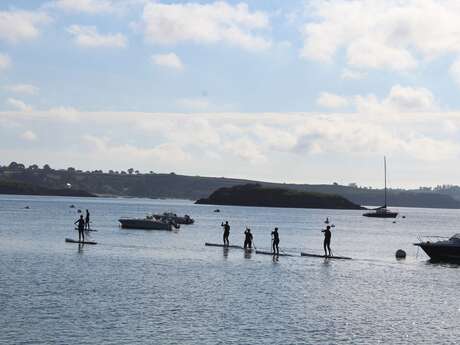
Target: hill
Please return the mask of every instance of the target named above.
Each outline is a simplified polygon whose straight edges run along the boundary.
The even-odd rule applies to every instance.
[[[247,184],[245,185],[240,185],[228,188],[221,188],[212,193],[208,198],[199,199],[196,204],[230,205],[241,206],[277,207],[296,208],[313,208],[336,209],[363,209],[361,206],[357,205],[342,197],[337,195],[297,191],[288,189],[263,187],[259,184]]]
[[[220,188],[251,183],[258,183],[267,188],[280,188],[306,192],[332,194],[339,195],[358,205],[378,206],[383,203],[384,193],[382,189],[373,189],[354,185],[324,184],[319,185],[274,183],[219,177],[186,176],[172,173],[140,173],[130,169],[126,172],[111,171],[105,172],[100,170],[90,171],[83,171],[72,168],[55,170],[46,165],[42,168],[32,165],[26,168],[23,164],[13,162],[7,166],[0,166],[0,180],[19,182],[39,187],[56,190],[68,189],[86,191],[97,195],[156,198],[178,198],[196,200],[207,197],[214,191]],[[452,186],[443,188],[425,188],[418,190],[389,189],[388,194],[389,205],[396,207],[460,208],[460,188]]]
[[[87,197],[95,197],[96,195],[83,191],[79,190],[69,189],[53,189],[45,188],[21,182],[13,181],[4,181],[0,180],[0,194],[26,195],[36,195],[59,196]]]

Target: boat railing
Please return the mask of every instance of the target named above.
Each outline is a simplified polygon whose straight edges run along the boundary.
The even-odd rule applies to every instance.
[[[420,242],[432,242],[440,240],[446,240],[450,238],[451,236],[430,235],[429,235],[418,235],[417,237]]]

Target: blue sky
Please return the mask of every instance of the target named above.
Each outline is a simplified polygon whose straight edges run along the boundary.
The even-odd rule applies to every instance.
[[[219,1],[69,0],[19,1],[0,2],[0,164],[6,164],[12,160],[63,167],[74,166],[84,169],[126,169],[130,167],[144,171],[175,172],[194,175],[223,176],[305,183],[355,182],[361,185],[382,186],[382,156],[388,156],[390,181],[393,186],[413,187],[446,183],[459,184],[460,126],[459,100],[460,84],[460,4],[452,0],[384,1]]]

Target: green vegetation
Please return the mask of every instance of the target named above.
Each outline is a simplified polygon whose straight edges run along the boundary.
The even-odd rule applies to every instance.
[[[84,191],[71,189],[51,189],[37,186],[21,182],[9,180],[0,180],[0,194],[30,195],[38,195],[61,196],[88,197],[94,197],[95,195]]]
[[[42,168],[36,165],[26,167],[22,164],[13,162],[7,166],[0,166],[0,181],[10,181],[53,190],[69,190],[87,191],[93,194],[112,196],[161,198],[178,198],[194,200],[207,197],[214,191],[220,188],[251,183],[258,183],[264,187],[271,188],[279,188],[306,192],[332,194],[339,195],[359,205],[382,205],[384,197],[383,190],[357,186],[353,184],[346,186],[335,183],[318,185],[271,183],[247,180],[218,177],[185,176],[173,173],[141,173],[133,168],[126,171],[113,171],[103,172],[102,170],[82,171],[75,168],[59,169],[54,169],[47,165]],[[443,186],[430,189],[426,187],[414,190],[394,189],[388,189],[389,206],[456,208],[460,208],[460,188],[455,186]],[[0,193],[6,193],[4,188]]]
[[[279,188],[271,188],[263,187],[259,184],[248,184],[244,185],[240,185],[229,188],[221,188],[211,194],[209,198],[201,199],[195,203],[200,204],[227,205],[248,206],[280,207],[295,208],[316,208],[339,209],[361,209],[363,208],[340,196],[319,193],[305,192]]]

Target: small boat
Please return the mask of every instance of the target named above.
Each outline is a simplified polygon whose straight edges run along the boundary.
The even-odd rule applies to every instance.
[[[256,254],[270,255],[275,256],[293,256],[293,255],[285,253],[279,253],[279,254],[271,252],[272,251],[268,251],[256,250]]]
[[[121,224],[121,228],[134,229],[157,230],[167,230],[172,231],[175,227],[177,230],[180,226],[172,222],[168,222],[156,220],[151,217],[144,218],[121,218],[118,220]]]
[[[68,238],[67,239],[66,237],[65,242],[70,243],[88,244],[92,245],[96,245],[97,243],[98,242],[90,241],[80,241]]]
[[[189,215],[179,216],[177,214],[170,212],[165,212],[162,214],[154,214],[153,216],[156,220],[167,221],[165,222],[172,221],[177,224],[180,224],[189,225],[194,223],[194,219],[192,219]]]
[[[350,260],[352,259],[351,257],[335,256],[328,256],[317,254],[308,253],[304,252],[301,252],[301,256],[308,257],[313,257],[329,259],[337,259],[346,260]]]
[[[219,213],[220,211],[220,209],[216,209],[212,212]]]
[[[414,243],[415,246],[421,247],[426,254],[434,261],[453,261],[460,262],[460,233],[458,233],[447,239],[440,240],[433,242],[428,240],[426,241],[421,241],[418,243]]]
[[[384,205],[375,209],[372,210],[375,212],[367,212],[363,214],[363,216],[377,218],[396,218],[398,214],[398,212],[396,212],[392,211],[387,208],[387,184],[386,163],[386,157],[384,157]]]

